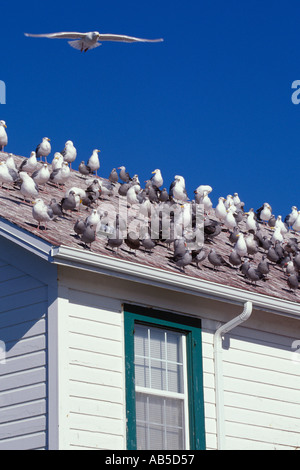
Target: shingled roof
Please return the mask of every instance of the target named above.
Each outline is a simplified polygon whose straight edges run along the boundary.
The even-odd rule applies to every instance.
[[[290,301],[300,303],[299,290],[292,292],[287,285],[287,277],[280,265],[272,264],[266,281],[258,281],[256,285],[252,283],[244,277],[239,269],[227,266],[223,266],[215,270],[206,258],[198,267],[193,263],[187,266],[183,273],[171,259],[172,251],[165,243],[159,242],[151,254],[142,248],[133,253],[124,242],[118,252],[114,252],[108,247],[104,237],[97,237],[91,248],[93,253],[135,262],[146,266],[150,266],[177,273],[183,276],[187,276],[217,283]],[[4,189],[0,187],[0,218],[5,219],[16,226],[41,238],[53,246],[61,246],[74,247],[84,251],[88,249],[76,235],[74,231],[74,224],[78,218],[85,218],[90,213],[90,209],[82,208],[54,221],[50,221],[47,225],[47,229],[38,230],[37,224],[32,215],[32,205],[24,202],[19,190],[8,185],[4,185]],[[63,191],[48,182],[38,195],[48,204],[53,197],[58,203],[62,198],[66,190],[74,186],[86,189],[86,181],[78,171],[71,170],[71,175]],[[229,232],[225,227],[221,233],[208,244],[209,248],[213,248],[227,260],[233,247],[228,238]],[[117,212],[120,206],[126,211],[127,203],[126,198],[118,196],[117,186],[114,195],[100,200],[100,205],[105,211],[109,202]],[[257,265],[265,252],[261,248],[254,258],[254,264]],[[299,243],[299,235],[291,232],[285,237],[296,239]],[[17,166],[21,163],[24,157],[14,155],[14,159]],[[267,227],[262,228],[270,237],[273,231]],[[0,152],[0,161],[6,159],[7,154]],[[242,221],[239,226],[242,231],[246,228]],[[215,219],[213,210],[208,217]]]

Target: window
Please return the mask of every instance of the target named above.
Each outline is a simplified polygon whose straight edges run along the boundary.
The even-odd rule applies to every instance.
[[[127,403],[127,448],[142,450],[164,450],[205,449],[202,370],[201,325],[199,320],[139,307],[125,306],[126,397]]]

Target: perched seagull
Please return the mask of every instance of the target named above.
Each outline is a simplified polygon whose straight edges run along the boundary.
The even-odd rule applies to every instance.
[[[126,183],[129,183],[130,180],[131,182],[131,180],[130,176],[128,172],[126,172],[126,170],[125,166],[121,166],[117,168],[120,170],[119,176],[122,181]]]
[[[55,169],[61,168],[64,161],[64,159],[61,153],[60,152],[56,152],[54,155],[54,157],[51,164],[52,168],[52,171],[57,170]]]
[[[19,171],[23,171],[31,173],[35,171],[38,163],[36,157],[36,152],[32,151],[29,158],[25,158],[22,162],[19,168]]]
[[[45,161],[47,162],[47,156],[50,154],[51,150],[50,140],[48,137],[44,137],[42,140],[42,142],[37,146],[36,151],[36,157],[39,158],[45,157]]]
[[[18,171],[16,166],[15,163],[13,156],[13,154],[11,153],[9,153],[7,158],[5,162],[7,167],[17,172]]]
[[[22,196],[23,194],[24,201],[28,198],[32,199],[37,197],[39,192],[38,187],[34,180],[25,172],[20,172],[19,175],[22,181],[22,183],[20,189]]]
[[[101,151],[97,149],[94,149],[92,154],[87,163],[87,165],[92,171],[92,172],[96,171],[96,177],[97,175],[97,171],[100,167],[100,163],[98,155],[98,153]]]
[[[163,184],[163,180],[160,169],[156,169],[152,172],[153,176],[150,181],[151,181],[152,185],[156,187],[156,188],[160,188]]]
[[[67,162],[63,162],[63,163],[62,167],[52,171],[51,175],[50,173],[50,178],[49,180],[57,185],[64,185],[69,177],[70,173],[70,169]]]
[[[3,151],[4,151],[4,147],[7,146],[8,140],[7,134],[5,130],[7,127],[6,122],[3,120],[1,120],[0,123],[0,150]]]
[[[78,169],[80,173],[84,176],[87,176],[93,173],[91,169],[88,165],[86,165],[84,161],[81,161],[81,162]]]
[[[12,184],[18,180],[18,173],[14,170],[13,169],[8,167],[4,161],[1,161],[0,164],[0,182],[2,187],[3,185],[3,183],[10,184]]]
[[[40,229],[40,224],[43,223],[46,230],[46,223],[54,218],[53,210],[43,202],[43,200],[38,198],[34,201],[33,202],[33,206],[32,213],[33,217],[38,223],[38,229]]]
[[[64,161],[70,163],[70,168],[73,161],[74,162],[77,156],[77,151],[72,141],[70,140],[68,140],[65,144],[64,150],[60,153],[63,157]]]
[[[46,164],[45,162],[40,168],[33,172],[31,176],[37,185],[45,185],[48,181],[50,178],[50,173],[47,162]]]
[[[223,197],[219,197],[217,206],[216,206],[215,210],[215,214],[218,219],[222,222],[225,220],[227,213],[227,211],[224,204],[225,198]]]
[[[125,35],[107,34],[101,34],[96,31],[92,32],[83,33],[77,32],[62,32],[46,34],[31,34],[25,33],[25,36],[30,37],[38,37],[65,39],[70,39],[73,41],[68,41],[69,45],[74,48],[82,52],[86,52],[91,49],[93,49],[101,45],[100,41],[112,41],[133,43],[134,42],[162,42],[164,39],[156,39],[152,40],[133,37]]]

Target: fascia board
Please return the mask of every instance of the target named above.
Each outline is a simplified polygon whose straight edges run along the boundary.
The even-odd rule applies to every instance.
[[[175,273],[161,269],[121,259],[113,258],[107,256],[63,246],[52,249],[53,262],[58,264],[85,269],[104,274],[158,287],[170,289],[185,293],[196,294],[212,299],[239,305],[243,305],[248,301],[252,302],[254,308],[294,318],[300,319],[300,304],[293,302],[233,287]]]

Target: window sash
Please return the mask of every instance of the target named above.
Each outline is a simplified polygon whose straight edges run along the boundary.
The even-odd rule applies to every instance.
[[[186,333],[188,374],[187,378],[188,384],[188,404],[190,421],[189,425],[190,447],[191,450],[202,450],[206,449],[205,438],[204,405],[203,386],[202,344],[201,337],[201,320],[172,313],[128,304],[124,304],[124,319],[125,353],[126,415],[126,426],[127,450],[134,450],[137,448],[136,435],[136,404],[134,352],[134,341],[135,323],[140,323],[152,326],[160,326]]]
[[[177,362],[168,360],[167,353],[167,332],[175,332],[174,328],[163,328],[164,336],[165,359],[159,359],[151,357],[151,329],[159,329],[155,326],[145,325],[147,329],[148,349],[148,356],[142,356],[135,353],[135,358],[143,358],[149,360],[149,375],[151,372],[151,359],[163,362],[166,364],[166,384],[168,389],[168,370],[167,365],[169,364],[182,365],[183,385],[183,392],[177,392],[151,387],[146,387],[135,385],[135,389],[136,393],[164,398],[169,398],[178,400],[183,403],[183,426],[184,438],[183,449],[190,449],[189,428],[189,405],[187,371],[187,354],[186,333],[178,332],[180,336],[181,346],[182,362]],[[151,374],[149,380],[151,386]]]

